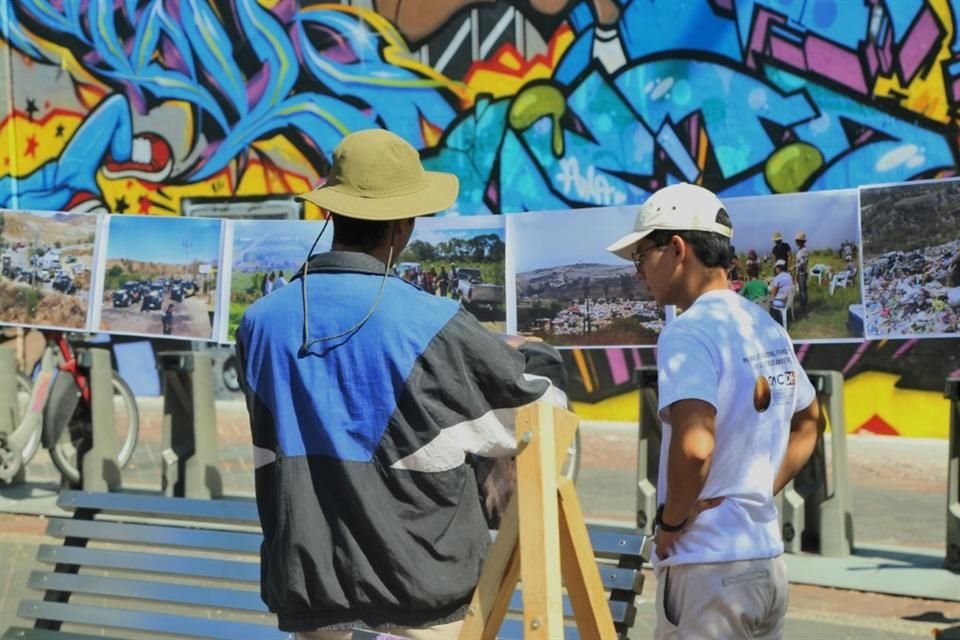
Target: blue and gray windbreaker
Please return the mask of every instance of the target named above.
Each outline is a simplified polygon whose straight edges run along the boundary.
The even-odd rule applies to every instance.
[[[300,279],[250,305],[239,326],[237,346],[253,436],[257,500],[264,536],[262,551],[262,597],[278,616],[280,629],[291,631],[384,626],[427,626],[463,618],[490,539],[478,500],[476,480],[465,460],[467,452],[487,456],[511,455],[515,450],[514,409],[542,398],[563,404],[565,397],[548,379],[524,373],[524,357],[482,326],[455,302],[427,294],[397,277],[389,277],[373,316],[357,331],[337,340],[315,344],[306,355],[300,353],[303,328]],[[385,265],[363,253],[331,252],[313,258],[306,278],[311,338],[348,332],[365,315],[377,297]]]

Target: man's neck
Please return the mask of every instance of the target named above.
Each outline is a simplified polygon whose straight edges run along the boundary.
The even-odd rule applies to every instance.
[[[697,272],[688,282],[683,300],[677,304],[683,308],[688,308],[701,296],[711,291],[724,290],[729,290],[729,283],[725,269],[720,267],[715,268],[705,268]]]
[[[390,251],[391,247],[389,245],[383,246],[378,246],[371,249],[363,249],[356,246],[347,245],[339,243],[333,243],[331,247],[332,251],[350,252],[357,253],[364,253],[376,259],[386,265],[388,261],[397,258],[396,254],[391,256]]]

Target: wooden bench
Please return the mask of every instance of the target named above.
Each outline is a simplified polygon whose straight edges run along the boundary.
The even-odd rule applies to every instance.
[[[13,627],[5,631],[1,640],[92,640],[96,636],[83,633],[103,630],[140,639],[145,633],[181,637],[269,640],[294,637],[277,629],[275,617],[267,611],[259,595],[259,549],[262,538],[255,503],[251,500],[199,500],[135,494],[72,491],[61,494],[57,505],[74,513],[73,518],[50,518],[47,535],[65,539],[62,545],[41,544],[36,557],[50,569],[32,571],[27,586],[43,592],[42,598],[25,599],[18,605],[18,617],[35,620],[33,628]],[[634,602],[643,585],[641,548],[645,538],[631,530],[591,527],[589,532],[619,637],[624,638],[637,617]],[[523,638],[521,620],[506,619],[498,637]],[[519,610],[521,595],[517,592],[510,610]],[[569,628],[566,638],[579,638],[575,628]]]

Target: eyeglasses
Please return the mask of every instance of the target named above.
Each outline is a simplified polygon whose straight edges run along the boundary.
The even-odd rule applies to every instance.
[[[631,258],[635,265],[637,272],[640,273],[646,260],[648,253],[655,250],[663,250],[667,245],[653,245],[643,249],[638,249],[631,254]]]

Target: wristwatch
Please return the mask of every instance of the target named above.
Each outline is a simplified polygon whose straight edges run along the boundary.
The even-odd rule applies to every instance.
[[[662,502],[658,507],[655,518],[655,526],[656,528],[668,533],[673,533],[681,531],[687,523],[687,518],[678,524],[674,526],[663,521],[662,516],[665,506]]]

